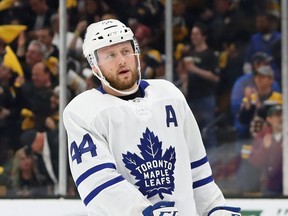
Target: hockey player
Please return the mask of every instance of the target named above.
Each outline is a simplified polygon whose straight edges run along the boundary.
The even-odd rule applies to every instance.
[[[141,80],[140,63],[139,57],[140,51],[139,47],[132,31],[118,20],[111,19],[92,24],[87,28],[83,46],[83,52],[89,63],[95,76],[99,78],[102,84],[98,89],[87,90],[74,98],[66,107],[63,114],[64,123],[68,136],[69,162],[72,175],[82,200],[87,207],[89,216],[151,216],[155,215],[206,216],[240,216],[240,208],[229,207],[225,206],[225,200],[220,190],[213,180],[212,173],[195,119],[181,92],[170,82],[163,80]]]

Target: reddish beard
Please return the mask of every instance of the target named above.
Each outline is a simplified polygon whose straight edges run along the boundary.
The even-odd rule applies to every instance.
[[[118,76],[112,77],[114,78],[106,77],[106,80],[109,82],[110,86],[118,90],[122,90],[121,91],[129,89],[133,87],[136,82],[139,78],[139,74],[138,74],[137,70],[133,70],[135,71],[132,71],[132,75],[131,78],[125,79],[119,79],[119,77]]]

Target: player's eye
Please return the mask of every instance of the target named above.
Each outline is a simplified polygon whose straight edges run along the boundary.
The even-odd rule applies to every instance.
[[[124,51],[122,52],[124,56],[130,55],[131,54],[131,50],[127,49],[124,49],[126,50],[122,50]]]
[[[110,53],[106,55],[105,58],[107,60],[113,60],[116,56],[116,54],[114,53]]]

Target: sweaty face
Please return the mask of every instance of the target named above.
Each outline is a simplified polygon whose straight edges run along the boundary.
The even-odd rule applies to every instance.
[[[114,88],[121,91],[126,90],[130,90],[137,85],[136,81],[140,78],[139,77],[137,69],[136,57],[134,51],[130,42],[129,41],[102,48],[97,51],[98,61],[98,65],[101,71],[105,78],[110,84]]]

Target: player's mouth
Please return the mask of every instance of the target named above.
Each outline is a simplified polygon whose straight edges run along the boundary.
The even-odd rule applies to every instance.
[[[121,70],[117,73],[121,76],[124,76],[129,74],[130,72],[130,70],[128,69],[123,69]]]

